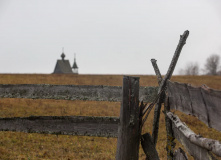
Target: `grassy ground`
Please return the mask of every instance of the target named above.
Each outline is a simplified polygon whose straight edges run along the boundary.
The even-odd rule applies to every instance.
[[[88,137],[72,136],[58,135],[36,134],[31,134],[15,132],[0,132],[0,159],[57,159],[79,159],[84,160],[95,159],[100,160],[105,159],[115,159],[116,146],[117,142],[117,138],[106,138]],[[48,116],[82,115],[89,116],[119,116],[120,106],[120,102],[106,102],[84,101],[49,100],[16,99],[1,99],[0,104],[0,117],[17,117],[32,116],[30,115],[39,116],[37,115]],[[122,75],[66,75],[20,74],[0,74],[0,84],[64,84],[87,85],[108,85],[117,86],[122,85]],[[221,136],[220,132],[207,127],[195,117],[185,115],[177,111],[175,113],[196,133],[209,138],[221,140]],[[189,83],[199,86],[206,83],[209,87],[221,90],[221,76],[175,76],[171,79],[174,81]],[[157,149],[161,159],[166,159],[166,153],[165,149],[166,143],[166,136],[164,116],[162,114],[160,118],[160,129]],[[157,86],[157,81],[155,76],[140,76],[140,86]],[[143,132],[151,132],[153,115],[152,111],[144,127]],[[145,159],[145,156],[141,148],[140,153],[140,159]]]

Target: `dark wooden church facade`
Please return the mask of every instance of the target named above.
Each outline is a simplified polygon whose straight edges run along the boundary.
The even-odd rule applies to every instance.
[[[62,59],[61,60],[57,60],[57,61],[53,74],[78,74],[78,67],[76,61],[76,57],[74,58],[74,62],[72,68],[69,61],[70,60],[65,60],[65,58],[64,60],[65,56],[64,52],[62,52],[61,57]]]

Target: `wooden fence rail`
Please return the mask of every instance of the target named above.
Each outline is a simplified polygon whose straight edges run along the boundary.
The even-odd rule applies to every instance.
[[[197,135],[183,123],[182,122],[179,118],[179,117],[170,112],[168,112],[167,115],[172,122],[172,127],[174,135],[174,136],[186,149],[189,153],[191,155],[195,158],[201,160],[206,160],[211,159],[214,157],[210,154],[209,150],[218,156],[221,156],[221,144],[219,141],[206,138],[201,137],[203,136]]]
[[[191,130],[183,123],[180,121],[179,117],[170,112],[170,109],[178,110],[186,114],[195,116],[210,127],[212,127],[220,131],[221,127],[219,123],[221,119],[221,111],[220,107],[221,101],[221,91],[210,89],[204,85],[203,87],[194,87],[188,84],[181,83],[168,81],[167,84],[167,92],[166,113],[166,117],[170,119],[166,122],[168,132],[167,133],[171,140],[168,142],[168,146],[173,143],[173,137],[177,139],[195,159],[202,160],[209,160],[214,158],[211,152],[221,158],[221,144],[219,141],[206,138],[196,134]],[[168,154],[173,153],[173,147],[170,147]]]
[[[57,134],[66,135],[88,136],[105,137],[116,137],[118,136],[118,132],[119,118],[117,117],[97,117],[77,116],[33,116],[29,117],[24,117],[4,118],[0,118],[0,131],[11,131],[31,133]]]
[[[84,85],[58,85],[36,84],[20,84],[14,85],[4,84],[0,84],[0,98],[19,98],[40,99],[55,99],[74,100],[78,100],[99,101],[121,101],[122,99],[122,87],[120,86],[104,86],[98,85],[100,86]],[[149,102],[150,102],[157,93],[158,87],[140,87],[139,92],[140,98],[139,96],[140,101]]]
[[[200,120],[209,126],[220,131],[221,131],[221,106],[220,108],[221,100],[221,91],[208,88],[205,85],[201,87],[194,87],[188,84],[174,82],[168,81],[167,86],[168,86],[168,90],[167,90],[170,103],[170,109],[173,109],[178,110],[189,115],[197,116],[199,120]]]

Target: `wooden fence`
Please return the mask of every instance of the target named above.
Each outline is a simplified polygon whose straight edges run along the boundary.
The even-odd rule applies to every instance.
[[[139,77],[134,77],[124,76],[123,81],[123,87],[113,86],[86,86],[64,85],[38,85],[32,84],[10,85],[0,85],[0,98],[19,98],[42,99],[53,99],[76,100],[99,101],[121,101],[122,103],[120,117],[100,117],[78,116],[38,116],[24,117],[0,118],[0,131],[11,131],[31,133],[63,134],[64,135],[92,136],[101,137],[118,137],[117,152],[116,159],[130,159],[129,156],[133,159],[138,159],[140,132],[140,112],[139,101],[150,102],[157,93],[158,87],[139,87]]]
[[[167,81],[167,99],[165,105],[167,107],[166,114],[167,117],[168,139],[170,142],[168,144],[168,151],[173,153],[173,148],[172,144],[175,137],[195,159],[206,160],[215,159],[213,155],[214,154],[219,157],[221,157],[221,144],[219,141],[206,138],[204,138],[200,135],[197,135],[182,122],[177,115],[173,114],[169,109],[178,110],[188,115],[192,115],[196,117],[207,125],[221,132],[221,127],[220,123],[221,119],[221,110],[220,106],[221,102],[221,91],[210,89],[204,85],[201,87],[194,87],[188,84],[179,83],[175,82]],[[183,156],[182,154],[178,156]]]
[[[218,157],[221,157],[221,144],[219,141],[206,138],[204,138],[200,135],[197,135],[191,130],[181,121],[177,115],[173,114],[170,110],[178,110],[186,114],[195,116],[209,127],[211,127],[221,132],[221,110],[220,106],[221,102],[221,91],[216,90],[208,88],[205,84],[201,87],[194,87],[189,84],[185,84],[176,82],[171,82],[170,79],[172,75],[174,69],[177,62],[182,48],[185,43],[189,33],[187,30],[181,37],[178,45],[170,65],[167,73],[163,79],[160,72],[155,59],[150,60],[152,63],[159,82],[159,89],[158,91],[159,97],[155,107],[154,120],[153,125],[152,138],[149,133],[145,134],[146,142],[144,137],[140,140],[143,141],[151,147],[146,147],[146,151],[147,159],[159,159],[156,151],[154,147],[156,145],[157,141],[159,123],[159,119],[160,111],[162,103],[164,103],[165,111],[164,109],[165,116],[167,135],[167,159],[172,160],[172,159],[179,160],[186,160],[188,159],[184,151],[180,148],[174,151],[175,144],[174,139],[176,139],[182,144],[189,154],[197,160],[208,160],[215,159],[214,154]],[[151,110],[151,104],[143,110]]]
[[[168,81],[167,85],[168,91],[168,95],[170,104],[170,108],[173,109],[178,110],[189,115],[191,115],[195,116],[209,127],[215,128],[216,130],[221,131],[221,124],[219,120],[221,120],[221,91],[211,89],[204,85],[201,87],[195,87],[191,86],[191,85]]]
[[[36,116],[26,117],[0,118],[0,131],[15,131],[31,133],[65,134],[70,135],[91,136],[118,137],[116,157],[117,160],[138,160],[140,140],[147,160],[157,160],[159,157],[155,147],[157,143],[160,113],[162,104],[164,103],[165,109],[165,115],[167,134],[167,159],[186,160],[187,157],[184,151],[180,148],[174,152],[175,143],[173,139],[177,139],[194,158],[200,160],[206,160],[215,159],[213,154],[221,158],[221,145],[219,141],[206,138],[196,134],[192,131],[174,114],[170,111],[171,109],[178,110],[189,115],[196,116],[200,120],[216,130],[221,131],[221,110],[220,106],[221,102],[221,91],[210,89],[206,86],[200,87],[193,87],[190,85],[170,81],[173,72],[182,49],[190,32],[186,30],[181,37],[166,75],[162,78],[160,71],[154,59],[151,60],[159,83],[159,87],[139,87],[139,77],[134,77],[124,76],[123,81],[123,87],[109,86],[85,86],[63,85],[36,85],[32,84],[16,85],[0,85],[0,98],[20,98],[43,99],[87,100],[96,101],[121,101],[120,117],[94,117],[72,116]],[[152,136],[149,132],[141,135],[142,128],[146,121],[151,110],[155,106],[152,132]]]

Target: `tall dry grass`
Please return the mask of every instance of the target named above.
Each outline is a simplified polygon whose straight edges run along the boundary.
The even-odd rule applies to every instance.
[[[115,159],[116,146],[117,142],[117,138],[106,138],[88,137],[74,136],[58,135],[36,134],[31,134],[15,132],[0,132],[0,159],[71,159],[80,159],[84,160],[93,159]],[[34,115],[35,116],[63,116],[74,115],[97,116],[119,116],[120,106],[120,102],[106,102],[84,101],[51,100],[14,99],[1,99],[0,104],[0,117],[22,117]],[[122,85],[122,75],[57,75],[35,74],[0,74],[0,84],[63,84],[86,85],[108,85],[117,86]],[[203,135],[205,137],[221,140],[221,136],[220,132],[207,127],[195,117],[185,115],[177,111],[176,112],[179,116],[195,133]],[[171,80],[181,82],[190,83],[199,86],[206,83],[210,88],[221,89],[221,76],[174,76]],[[166,153],[165,149],[166,143],[166,135],[164,115],[161,113],[160,122],[160,128],[157,149],[161,159],[166,159]],[[158,86],[156,76],[145,76],[140,76],[140,86]],[[153,117],[153,110],[143,128],[143,132],[151,132]],[[140,159],[145,159],[145,156],[141,148],[140,151]]]

